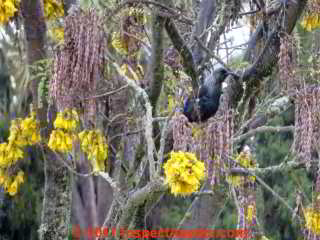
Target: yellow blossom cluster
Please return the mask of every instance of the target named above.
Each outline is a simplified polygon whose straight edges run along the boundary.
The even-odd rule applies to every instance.
[[[240,165],[241,166],[245,168],[252,168],[256,167],[251,154],[247,152],[243,151],[236,157],[235,161],[239,163]],[[245,179],[247,178],[250,180],[248,181],[254,182],[255,180],[255,176],[248,176],[250,177],[235,175],[229,175],[227,178],[227,182],[228,182],[234,186],[239,186],[244,183]]]
[[[23,153],[22,148],[28,145],[32,145],[38,143],[41,139],[40,137],[39,124],[36,120],[35,113],[32,113],[31,116],[24,119],[18,119],[12,120],[10,130],[10,134],[8,139],[8,143],[0,143],[0,168],[7,168],[14,164],[21,158],[23,158]]]
[[[253,204],[249,205],[247,208],[247,211],[246,218],[249,223],[252,223],[253,220],[256,216],[256,209],[255,205],[251,205]]]
[[[64,153],[70,152],[72,149],[72,145],[73,141],[76,136],[74,132],[75,131],[77,127],[79,122],[79,118],[77,113],[76,110],[72,109],[66,109],[63,111],[58,113],[55,121],[54,122],[54,126],[57,130],[53,130],[50,136],[49,142],[48,145],[53,151],[58,151]]]
[[[320,211],[319,211],[316,209],[311,207],[304,209],[304,214],[306,222],[306,228],[316,235],[320,235]]]
[[[104,162],[108,155],[108,146],[105,138],[99,130],[85,130],[81,132],[77,135],[76,131],[78,127],[80,120],[76,110],[72,109],[66,109],[63,111],[58,113],[54,123],[55,130],[51,133],[48,145],[53,151],[58,151],[64,153],[70,152],[72,149],[74,140],[79,139],[82,151],[88,155],[88,159],[91,163],[94,172],[101,171],[105,171],[105,164]]]
[[[313,14],[309,14],[305,16],[304,17],[301,23],[301,26],[308,31],[311,31],[315,29],[320,27],[320,14],[315,13]]]
[[[88,154],[88,158],[91,162],[93,169],[94,172],[100,171],[104,171],[105,169],[105,160],[108,156],[108,146],[105,138],[99,130],[85,130],[80,133],[79,134],[79,138],[81,142],[81,147],[82,151]]]
[[[120,32],[113,32],[112,37],[111,43],[118,53],[124,55],[128,54],[128,50],[129,46],[133,44],[128,42],[130,42],[130,38],[129,38]],[[138,26],[142,26],[146,24],[147,20],[146,16],[144,12],[143,8],[130,7],[123,12],[123,16],[128,17],[132,17],[133,20],[134,18],[134,23],[129,24],[133,24],[136,29]],[[142,37],[136,30],[131,29],[129,31],[131,35],[137,35],[132,39],[136,38],[138,39]],[[134,56],[136,53],[136,51],[134,51]]]
[[[17,145],[22,147],[28,145],[32,145],[38,143],[41,139],[39,129],[39,124],[36,120],[36,116],[34,112],[33,112],[30,117],[26,118],[22,120],[20,119],[13,120],[11,126],[10,131],[9,142],[15,142]]]
[[[44,5],[44,14],[46,19],[49,20],[50,20],[65,16],[64,15],[64,12],[63,5],[61,2],[54,0],[45,0],[43,1]]]
[[[140,25],[142,25],[146,24],[147,20],[146,15],[143,8],[130,7],[125,14],[128,14],[128,16],[132,16],[135,17],[136,23]]]
[[[1,143],[0,146],[0,168],[6,168],[16,163],[19,159],[23,158],[23,151],[16,145],[12,143]]]
[[[41,141],[40,133],[39,128],[40,130],[39,124],[36,120],[36,116],[34,112],[32,112],[30,117],[23,119],[18,119],[12,120],[10,128],[10,133],[8,141],[0,144],[0,184],[12,197],[17,193],[19,185],[23,182],[23,172],[20,170],[18,174],[13,181],[11,176],[5,175],[5,170],[16,163],[18,160],[23,158],[23,152],[22,148],[26,146],[35,144]]]
[[[128,47],[126,43],[123,39],[120,32],[113,32],[111,42],[112,46],[115,48],[118,53],[124,55],[128,54]]]
[[[63,129],[69,131],[74,131],[78,125],[79,119],[78,115],[75,109],[67,109],[62,112],[59,112],[54,123],[54,127],[58,129],[58,128]]]
[[[49,30],[49,34],[52,39],[58,43],[63,43],[64,41],[64,28],[62,27],[54,27]]]
[[[8,22],[14,15],[18,10],[20,2],[20,0],[0,0],[0,24],[3,24]]]
[[[15,164],[18,160],[23,158],[23,152],[22,148],[26,146],[35,144],[41,141],[40,133],[39,128],[40,130],[39,124],[36,119],[36,115],[35,112],[32,112],[30,117],[23,119],[18,119],[12,120],[10,128],[10,134],[8,138],[8,142],[0,143],[0,184],[12,197],[17,193],[19,185],[23,182],[23,172],[20,170],[18,174],[13,181],[11,176],[5,175],[5,170]]]
[[[24,182],[24,173],[23,171],[19,171],[17,175],[14,178],[9,176],[6,174],[1,170],[0,171],[0,184],[4,189],[5,191],[9,193],[9,195],[14,196],[18,191],[19,186]]]
[[[166,182],[170,185],[171,191],[175,196],[180,195],[184,196],[189,195],[194,192],[198,190],[200,186],[200,182],[205,176],[205,167],[203,162],[199,161],[193,153],[178,151],[180,152],[171,152],[169,160],[165,163],[164,167],[164,171],[166,178]]]
[[[70,152],[72,150],[73,134],[66,132],[65,132],[62,130],[53,130],[50,136],[50,137],[48,145],[53,151],[58,151],[64,153]]]

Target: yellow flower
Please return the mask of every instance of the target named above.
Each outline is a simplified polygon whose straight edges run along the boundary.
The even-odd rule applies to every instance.
[[[122,38],[120,33],[118,32],[113,32],[112,37],[111,43],[115,50],[120,54],[124,55],[128,54],[128,47],[124,39]]]
[[[21,148],[27,145],[31,145],[40,142],[40,133],[38,123],[36,122],[35,113],[32,113],[31,116],[25,119],[18,119],[12,120],[10,128],[10,134],[8,139],[8,143],[4,143],[0,144],[0,167],[5,168],[11,165],[16,163],[20,158],[23,158],[23,152]]]
[[[20,147],[23,147],[27,145],[32,145],[37,143],[41,141],[40,132],[40,128],[38,123],[36,119],[35,113],[31,113],[31,117],[30,117],[23,119],[18,119],[12,120],[10,130],[9,143],[12,143]]]
[[[252,154],[245,151],[243,151],[236,157],[235,161],[239,163],[242,167],[247,168],[252,168],[256,167],[256,165],[252,158]],[[227,182],[232,185],[234,186],[238,186],[242,185],[245,181],[246,177],[247,179],[248,177],[250,182],[255,182],[255,176],[248,176],[250,177],[235,175],[230,175],[228,176],[227,177]]]
[[[13,164],[17,162],[19,160],[17,159],[23,158],[23,151],[16,145],[12,143],[9,143],[7,146],[7,157],[10,164]]]
[[[49,142],[48,145],[53,151],[57,151],[65,153],[69,152],[72,150],[73,136],[72,134],[68,133],[66,133],[62,130],[53,130],[50,136]]]
[[[175,99],[174,99],[172,95],[169,95],[168,98],[168,108],[167,106],[168,112],[172,112],[176,105]]]
[[[80,133],[79,132],[79,137],[82,151],[87,154],[93,168],[93,171],[104,171],[105,169],[105,159],[107,159],[108,155],[108,146],[105,138],[99,130],[85,130]]]
[[[320,27],[320,15],[315,13],[316,14],[309,14],[305,16],[304,17],[301,23],[301,26],[308,31],[312,31],[312,30],[317,28]]]
[[[315,209],[311,208],[306,208],[304,212],[304,214],[306,222],[306,228],[312,232],[313,234],[320,235],[320,212]]]
[[[6,0],[3,4],[3,8],[5,12],[9,15],[13,16],[14,12],[18,10],[16,9],[13,1],[10,1]]]
[[[3,185],[4,181],[5,183],[6,176],[0,169],[0,185]]]
[[[24,172],[23,171],[19,171],[15,179],[15,181],[19,184],[23,183],[24,181]]]
[[[43,1],[44,5],[44,14],[46,19],[48,20],[52,20],[56,18],[63,17],[64,15],[64,11],[63,6],[60,2],[53,0],[45,0]]]
[[[7,23],[14,15],[17,11],[17,9],[19,6],[19,1],[9,0],[2,0],[1,2],[0,0],[1,5],[0,10],[0,24]]]
[[[11,184],[11,180],[10,177],[6,176],[2,185],[6,192],[11,185],[9,184]]]
[[[62,112],[59,112],[54,123],[54,127],[64,129],[68,131],[74,131],[78,125],[79,119],[77,112],[74,110],[67,109]]]
[[[19,160],[17,159],[23,158],[23,152],[17,145],[10,143],[1,143],[0,146],[0,167],[3,168],[9,167],[11,165],[17,162]]]
[[[16,195],[18,188],[18,183],[17,181],[13,181],[10,185],[7,191],[9,194],[9,195],[13,196]]]
[[[10,135],[8,139],[9,143],[13,143],[21,147],[23,147],[27,145],[28,143],[27,139],[25,135],[22,130],[21,125],[21,119],[16,119],[11,121],[10,134]]]
[[[53,27],[53,28],[49,30],[49,33],[51,37],[52,38],[58,43],[63,43],[64,41],[64,28],[62,27]]]
[[[166,181],[169,185],[172,193],[176,196],[177,195],[189,195],[194,192],[198,190],[200,186],[200,181],[204,178],[205,174],[205,168],[203,163],[196,158],[195,154],[186,152],[171,152],[170,158],[164,166],[165,175],[166,177]]]
[[[128,15],[130,16],[134,16],[136,20],[137,24],[143,25],[146,24],[147,19],[144,13],[144,12],[143,8],[130,7],[128,11]]]
[[[253,219],[255,216],[255,206],[253,205],[249,205],[247,209],[247,215],[246,217],[248,222],[251,223],[252,223]]]
[[[3,168],[7,167],[10,163],[10,161],[7,157],[7,145],[9,144],[5,143],[1,143],[0,146],[0,167]]]
[[[31,117],[21,120],[21,130],[25,140],[28,143],[26,144],[32,145],[40,142],[40,140],[41,140],[39,128],[40,129],[39,123],[36,120],[35,114],[33,113],[32,112]]]

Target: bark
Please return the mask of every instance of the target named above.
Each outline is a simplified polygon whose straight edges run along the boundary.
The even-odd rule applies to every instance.
[[[71,199],[71,192],[72,181],[71,176],[68,170],[60,164],[55,155],[50,149],[43,149],[45,181],[43,204],[41,223],[39,230],[39,240],[54,239],[66,239],[68,236],[70,223]],[[43,2],[39,0],[23,0],[21,3],[21,10],[24,21],[24,26],[27,45],[28,64],[31,65],[39,60],[46,58],[45,42],[46,30],[46,26],[43,8]],[[47,113],[48,107],[46,99],[42,99],[42,107],[38,103],[39,99],[38,92],[39,79],[36,79],[31,82],[30,92],[31,90],[33,107],[37,112],[37,117],[41,125],[47,123]],[[47,139],[49,135],[50,125],[52,129],[52,124],[54,117],[54,110],[50,109],[50,123],[48,129],[42,133],[42,138]]]
[[[54,239],[63,240],[67,239],[69,232],[71,212],[71,193],[72,181],[71,174],[67,168],[61,166],[60,162],[55,158],[55,153],[48,149],[45,154],[44,166],[45,174],[45,181],[44,194],[41,224],[38,231],[40,240],[50,240]]]
[[[153,115],[157,114],[156,113],[156,108],[157,104],[162,88],[164,76],[163,57],[163,31],[165,20],[166,19],[156,14],[154,14],[152,18],[152,51],[150,67],[150,74],[152,81],[151,86],[151,90],[149,98],[153,109]]]
[[[168,188],[164,185],[162,180],[156,180],[158,181],[153,181],[149,182],[146,186],[141,189],[137,190],[128,200],[124,207],[123,208],[123,213],[117,225],[118,234],[119,232],[119,228],[128,229],[130,222],[131,222],[134,215],[139,206],[143,205],[145,201],[151,198],[155,195],[157,195],[164,192],[164,191]]]
[[[207,30],[213,22],[214,17],[215,19],[216,13],[216,1],[210,0],[202,0],[200,4],[200,9],[197,21],[195,25],[195,30],[194,30],[192,39],[195,39],[195,37],[199,37],[199,38],[202,42],[206,42],[208,35],[209,31],[207,31]],[[197,41],[192,50],[194,58],[195,65],[198,66],[202,63],[204,56],[205,53]]]
[[[175,48],[180,54],[183,60],[183,66],[186,73],[190,76],[192,81],[192,85],[194,93],[195,93],[199,92],[197,91],[199,86],[198,81],[198,76],[196,66],[194,62],[193,55],[191,51],[180,34],[173,20],[168,18],[165,25],[166,30],[169,37],[172,43]]]
[[[4,53],[2,49],[0,47],[0,87],[1,85],[0,94],[0,114],[4,116],[9,116],[11,96],[10,77],[8,73],[7,65]],[[0,140],[1,142],[1,138]]]
[[[31,0],[22,0],[21,3],[21,10],[24,21],[25,34],[27,43],[27,50],[28,64],[31,65],[37,61],[46,58],[45,41],[46,30],[46,25],[44,17],[42,1],[38,0],[35,1]],[[38,89],[39,79],[32,80],[31,87],[32,99],[33,107],[37,110],[38,104]]]
[[[152,115],[155,116],[157,115],[157,105],[162,89],[164,78],[164,74],[163,51],[163,43],[164,39],[163,34],[163,30],[166,19],[163,17],[155,13],[152,17],[152,52],[150,66],[150,73],[152,82],[151,85],[151,90],[149,98],[152,106]],[[158,136],[160,131],[158,122],[155,122],[153,132],[154,137]]]

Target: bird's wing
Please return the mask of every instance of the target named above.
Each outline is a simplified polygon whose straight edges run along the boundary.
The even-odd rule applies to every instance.
[[[207,89],[206,85],[202,85],[199,90],[198,98],[201,98],[205,96],[208,96],[208,87]]]

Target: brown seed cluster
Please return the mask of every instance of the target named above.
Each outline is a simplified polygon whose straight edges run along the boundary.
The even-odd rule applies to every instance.
[[[295,55],[296,57],[296,50],[294,42],[294,38],[288,35],[285,35],[280,38],[280,45],[279,60],[278,65],[280,66],[279,68],[280,86],[283,91],[286,92],[294,90],[297,86],[297,80],[295,77],[294,69],[298,69],[296,67]]]
[[[75,9],[72,13],[67,16],[65,20],[65,27],[64,44],[57,49],[54,62],[53,77],[50,86],[50,95],[56,103],[59,110],[76,107],[81,103],[84,111],[88,117],[96,115],[96,104],[94,100],[90,98],[86,100],[96,89],[97,83],[101,76],[103,64],[103,32],[101,28],[101,19],[94,10],[83,11],[79,9]]]
[[[295,139],[295,151],[298,156],[298,159],[306,163],[308,169],[310,166],[311,157],[312,151],[314,146],[317,146],[320,135],[320,97],[320,87],[310,87],[301,90],[297,93],[295,103]]]
[[[187,117],[182,114],[176,114],[173,118],[172,120],[173,124],[173,137],[174,141],[173,146],[173,151],[189,151],[192,141],[192,130],[190,125],[189,125]]]
[[[307,11],[311,13],[314,13],[319,14],[320,12],[320,1],[318,0],[309,0],[307,4]]]
[[[208,178],[213,185],[219,183],[221,177],[224,177],[225,169],[224,171],[225,166],[230,166],[229,158],[232,152],[232,144],[231,139],[233,132],[233,114],[227,111],[212,122],[203,127],[191,126],[186,117],[182,114],[176,115],[173,119],[173,135],[174,143],[173,147],[174,151],[187,151],[196,153],[199,159],[204,160],[208,174]]]
[[[207,150],[203,149],[204,152],[209,150],[209,154],[210,158],[206,159],[206,163],[208,171],[208,178],[211,179],[211,184],[217,184],[220,182],[220,178],[224,173],[224,166],[230,166],[229,158],[232,154],[232,145],[231,140],[233,132],[233,116],[231,112],[226,112],[219,117],[216,121],[209,124],[206,131],[207,134],[206,139],[206,145],[210,147]]]

